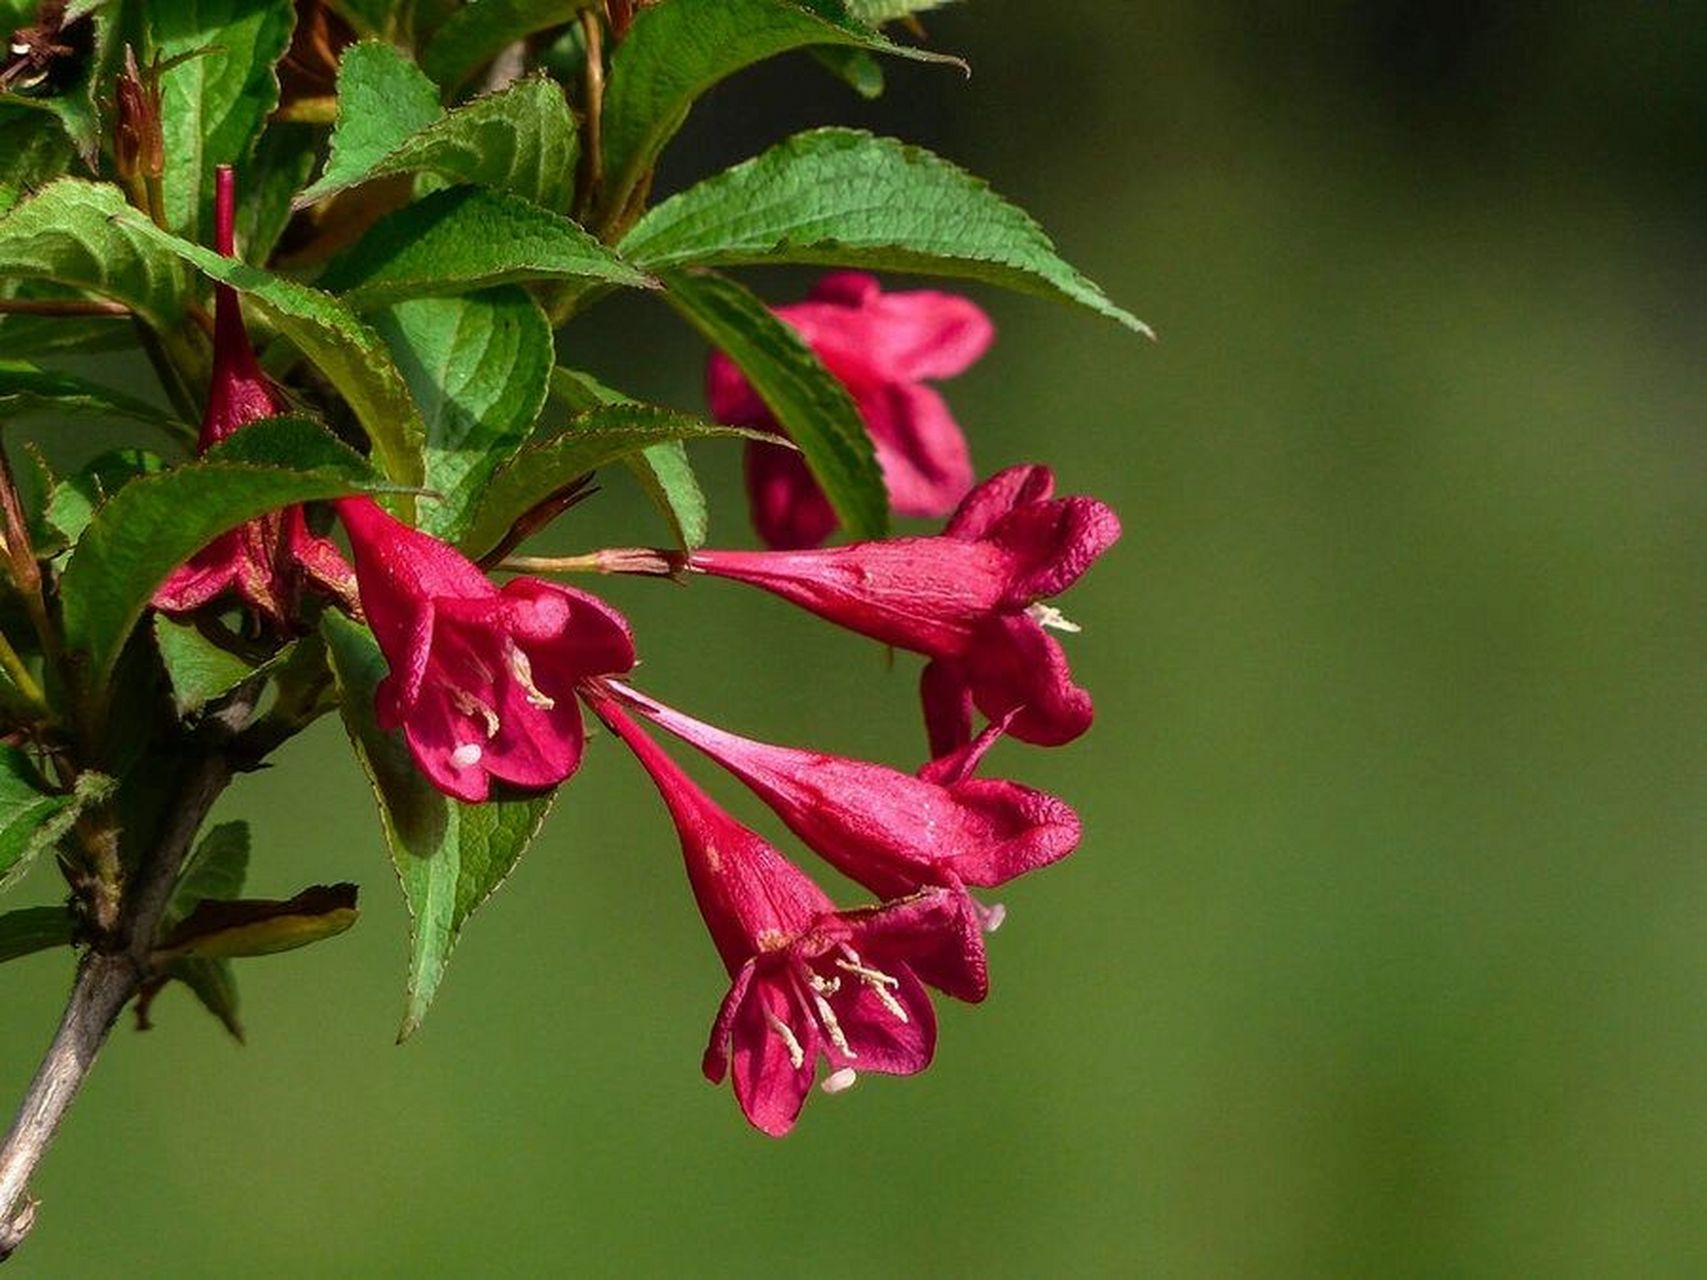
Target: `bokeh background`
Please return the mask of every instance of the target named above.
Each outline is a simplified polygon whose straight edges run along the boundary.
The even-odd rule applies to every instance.
[[[1156,345],[1048,303],[980,293],[1002,327],[998,348],[949,392],[985,470],[1038,456],[1120,509],[1127,537],[1068,599],[1074,668],[1099,699],[1094,733],[1063,751],[1003,747],[995,764],[1079,805],[1088,835],[1072,860],[1010,889],[987,1006],[943,1008],[939,1060],[925,1076],[814,1099],[788,1141],[761,1138],[696,1067],[723,980],[685,889],[667,819],[634,764],[602,738],[514,879],[470,926],[426,1029],[396,1049],[406,927],[363,784],[335,723],[323,724],[219,807],[257,824],[253,887],[285,894],[312,880],[360,879],[364,919],[340,941],[241,968],[250,1043],[240,1050],[180,991],[162,997],[154,1033],[117,1035],[36,1185],[46,1208],[19,1275],[1299,1276],[1701,1275],[1707,1263],[1707,560],[1706,311],[1707,5],[1552,6],[1449,0],[984,4],[932,16],[935,41],[969,56],[975,75],[894,65],[887,99],[865,105],[799,57],[716,91],[693,116],[665,175],[676,186],[811,122],[858,122],[932,145],[1036,212],[1072,259],[1158,328]],[[728,585],[613,584],[642,637],[649,687],[711,719],[751,733],[912,764],[920,753],[913,665]],[[570,358],[638,391],[696,406],[702,349],[660,307],[621,299],[568,331]],[[70,967],[53,954],[6,967],[0,1097],[16,1097],[57,1015]],[[558,535],[563,546],[658,536],[653,518],[620,475]],[[719,541],[746,540],[732,453],[701,448]],[[802,276],[751,273],[775,301],[799,294]],[[61,451],[91,443],[37,427]]]

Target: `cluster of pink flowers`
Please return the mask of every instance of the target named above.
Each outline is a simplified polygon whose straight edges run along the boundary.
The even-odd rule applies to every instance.
[[[631,750],[657,787],[677,829],[691,889],[730,979],[702,1065],[714,1083],[729,1075],[743,1111],[757,1128],[778,1136],[791,1128],[824,1060],[824,1090],[845,1090],[861,1071],[908,1075],[930,1064],[937,1030],[927,987],[975,1003],[988,991],[984,936],[1001,922],[1001,910],[972,896],[1069,854],[1080,839],[1079,817],[1061,800],[1013,781],[976,776],[982,756],[1001,735],[1046,746],[1068,742],[1090,727],[1093,707],[1049,629],[1070,626],[1045,601],[1069,587],[1120,534],[1115,514],[1095,499],[1056,496],[1046,467],[1014,466],[975,486],[965,440],[938,394],[921,381],[959,373],[989,346],[991,323],[968,300],[936,292],[884,293],[869,276],[830,275],[807,303],[780,311],[850,389],[871,431],[897,512],[949,519],[940,534],[817,548],[835,527],[828,505],[793,451],[756,443],[747,457],[754,518],[769,551],[701,550],[652,562],[757,586],[854,632],[926,656],[921,685],[932,758],[918,772],[742,738],[659,703],[627,683],[636,655],[626,619],[593,595],[526,576],[498,585],[452,546],[402,523],[365,497],[335,504],[354,553],[353,568],[292,509],[227,534],[174,575],[155,599],[159,609],[182,613],[232,591],[265,618],[285,626],[301,589],[317,586],[365,616],[391,669],[376,695],[379,724],[402,733],[417,764],[438,789],[467,803],[486,802],[495,786],[544,789],[569,779],[583,756],[582,702]],[[726,812],[659,746],[644,723],[704,753],[758,796],[807,847],[874,896],[875,904],[843,909],[779,850]],[[280,406],[254,361],[233,294],[218,294],[214,383],[202,436],[204,447]],[[726,421],[776,427],[736,369],[717,355],[708,374],[714,413]],[[221,251],[230,252],[231,190],[222,173],[218,203]],[[647,558],[617,552],[611,567],[641,565]]]

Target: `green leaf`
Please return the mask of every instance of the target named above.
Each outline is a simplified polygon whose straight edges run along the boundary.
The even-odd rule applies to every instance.
[[[299,948],[346,932],[358,919],[357,886],[345,883],[331,886],[313,886],[284,901],[253,899],[229,900],[203,899],[168,932],[156,954],[162,959],[218,960],[271,955]]]
[[[125,302],[161,331],[169,330],[182,315],[187,297],[182,262],[242,292],[275,330],[318,366],[350,405],[372,441],[376,459],[389,477],[404,486],[420,484],[422,431],[419,415],[382,341],[338,299],[298,283],[220,255],[165,232],[127,204],[116,187],[62,178],[0,219],[0,278],[44,279],[83,288]]]
[[[706,501],[681,441],[675,440],[649,446],[623,460],[668,523],[679,546],[688,550],[704,545],[708,528],[708,513]],[[591,375],[558,367],[551,373],[551,390],[574,411],[582,412],[605,405],[637,403],[630,398],[598,382]]]
[[[99,700],[118,656],[153,594],[171,571],[226,530],[286,505],[382,490],[357,457],[319,429],[298,420],[277,419],[253,423],[195,462],[132,481],[96,513],[72,554],[61,579],[62,626],[67,649],[82,656],[85,688]],[[296,469],[259,464],[274,452],[299,459]],[[312,431],[324,441],[317,454],[308,454]]]
[[[405,1018],[399,1033],[400,1042],[417,1030],[439,988],[452,950],[466,921],[503,882],[540,828],[551,807],[556,792],[523,800],[496,800],[469,806],[437,792],[415,765],[400,735],[381,730],[374,719],[374,691],[388,668],[368,630],[331,611],[321,620],[342,694],[342,711],[347,729],[376,795],[384,836],[413,920]]]
[[[237,189],[238,202],[236,228],[240,252],[246,261],[265,263],[273,252],[293,212],[292,198],[307,182],[318,156],[317,130],[311,125],[277,120],[268,126],[257,143],[252,160],[238,168]]]
[[[462,533],[494,470],[524,444],[544,403],[555,352],[550,325],[537,303],[522,289],[511,286],[458,298],[423,299],[401,303],[375,318],[411,390],[426,423],[426,487],[438,496],[421,499],[418,525],[434,535],[453,540]]]
[[[566,211],[572,199],[579,148],[578,134],[561,87],[547,77],[535,75],[466,104],[429,123],[359,168],[352,165],[334,174],[331,170],[295,200],[299,208],[340,190],[386,175],[422,171],[434,173],[453,183],[471,184],[509,193],[556,212]]]
[[[9,874],[40,846],[42,829],[48,821],[72,804],[72,796],[47,792],[38,772],[26,754],[17,748],[0,746],[0,888],[10,880]]]
[[[0,360],[0,418],[31,412],[81,413],[124,418],[161,428],[176,435],[194,434],[195,428],[182,422],[169,412],[137,398],[73,374],[47,370],[24,361]]]
[[[917,13],[933,10],[954,2],[954,0],[845,0],[847,10],[854,18],[873,26]]]
[[[814,48],[810,51],[815,61],[867,100],[873,100],[881,96],[885,88],[885,78],[882,66],[871,54],[861,49],[831,46]]]
[[[597,0],[470,0],[440,27],[423,52],[423,66],[436,82],[453,91],[512,42],[572,20],[580,9],[592,7]]]
[[[158,52],[164,64],[179,58],[160,77],[165,169],[162,179],[162,200],[169,228],[198,241],[211,223],[215,165],[234,164],[248,157],[266,119],[278,102],[279,92],[274,66],[287,49],[295,19],[291,0],[196,0],[192,3],[161,3],[139,6],[149,36],[146,46]]]
[[[604,168],[606,184],[601,201],[601,222],[608,225],[618,222],[670,138],[681,126],[695,101],[716,83],[747,66],[792,49],[821,45],[861,48],[924,61],[955,62],[939,55],[895,44],[845,14],[833,0],[671,0],[638,13],[629,34],[613,56],[604,106]]]
[[[0,218],[0,278],[46,280],[83,289],[123,302],[159,328],[169,328],[183,313],[187,278],[174,252],[161,241],[167,237],[128,205],[118,187],[70,178],[56,180]]]
[[[296,198],[293,205],[298,208],[372,176],[372,168],[412,135],[444,114],[437,87],[408,57],[389,43],[367,39],[345,49],[337,73],[338,119],[330,140],[330,152],[321,178]]]
[[[180,717],[194,716],[211,702],[226,695],[248,680],[276,669],[288,661],[294,646],[287,645],[262,662],[252,662],[217,643],[194,624],[177,622],[162,614],[156,614],[153,624],[156,643],[172,687],[175,709]]]
[[[517,520],[588,472],[625,459],[658,444],[701,438],[750,438],[759,433],[718,425],[693,415],[652,406],[623,404],[608,406],[578,416],[560,434],[529,444],[495,473],[478,508],[470,531],[461,544],[470,555],[479,556],[499,545]]]
[[[465,293],[502,283],[551,279],[587,279],[619,285],[651,287],[655,282],[623,261],[573,221],[520,199],[468,185],[434,193],[379,220],[356,245],[335,258],[319,281],[322,288],[349,295],[349,302],[363,309],[414,297]]]
[[[72,918],[64,906],[43,906],[21,909],[0,915],[0,963],[54,947],[70,945],[73,935]]]
[[[888,495],[870,438],[850,393],[791,328],[777,318],[761,301],[736,282],[709,273],[675,272],[665,277],[669,301],[713,344],[732,358],[799,448],[850,539],[883,538],[888,528]]]
[[[39,519],[32,531],[38,553],[51,554],[75,543],[87,527],[96,509],[132,479],[162,470],[164,465],[157,455],[145,450],[126,448],[99,455],[66,481],[53,485]]]
[[[28,194],[63,174],[69,165],[74,151],[69,139],[57,123],[44,114],[31,110],[14,108],[0,111],[0,154],[8,158],[0,171],[0,214],[7,212]]]
[[[620,251],[635,264],[655,271],[687,265],[732,265],[774,262],[827,264],[936,274],[976,280],[1083,305],[1140,332],[1149,333],[1141,321],[1109,301],[1102,291],[1059,257],[1051,241],[1031,217],[990,190],[984,182],[920,148],[854,130],[824,129],[801,134],[656,206],[623,240]]]
[[[241,894],[247,873],[251,847],[250,831],[247,822],[233,821],[216,825],[205,833],[181,873],[162,925],[169,929],[188,916],[202,900],[233,900]]]
[[[183,982],[208,1012],[214,1016],[240,1044],[245,1038],[240,1019],[240,999],[234,971],[229,961],[221,959],[180,958],[165,964],[164,971],[166,977]]]

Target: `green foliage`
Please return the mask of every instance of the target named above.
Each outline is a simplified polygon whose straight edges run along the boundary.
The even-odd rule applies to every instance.
[[[30,109],[0,107],[0,155],[7,156],[7,162],[0,170],[0,215],[4,214],[31,192],[64,173],[73,157],[73,147],[63,130],[44,114]]]
[[[594,6],[595,0],[469,0],[441,26],[425,49],[422,62],[430,76],[449,91],[455,89],[512,42],[572,20],[580,10]]]
[[[598,467],[626,460],[651,446],[674,441],[719,437],[744,438],[754,433],[711,423],[697,416],[651,406],[620,403],[583,413],[560,433],[529,444],[495,473],[476,511],[472,526],[461,545],[472,555],[481,555],[498,545],[518,519]]]
[[[467,185],[434,193],[381,219],[361,241],[332,262],[321,280],[322,287],[345,295],[357,307],[369,308],[413,297],[453,295],[518,281],[575,279],[646,288],[655,282],[626,263],[571,220],[522,199]]]
[[[573,194],[580,139],[561,87],[548,78],[535,75],[441,115],[432,116],[426,124],[363,157],[360,163],[353,157],[328,172],[295,200],[298,208],[369,180],[394,174],[424,171],[436,174],[451,182],[490,187],[558,212],[568,209]]]
[[[623,460],[666,520],[678,545],[688,550],[704,544],[708,529],[708,506],[681,440],[673,440],[651,445]],[[582,412],[606,405],[636,402],[603,385],[589,375],[559,367],[551,372],[551,391],[575,412]]]
[[[749,65],[787,51],[818,45],[854,47],[928,61],[954,61],[894,43],[828,5],[782,0],[670,0],[637,14],[631,32],[613,57],[605,103],[604,146],[605,187],[601,202],[601,223],[618,225],[663,150],[699,97],[718,82]]]
[[[420,482],[422,430],[418,413],[382,341],[338,299],[291,280],[236,261],[165,232],[127,204],[116,187],[62,178],[0,220],[0,278],[44,279],[83,288],[128,304],[159,330],[172,332],[188,301],[182,263],[246,294],[260,315],[318,367],[346,399],[372,441],[376,457],[389,477],[406,486]]]
[[[248,822],[230,821],[209,828],[182,869],[172,900],[163,919],[163,926],[170,928],[189,915],[201,900],[223,900],[236,898],[241,894],[246,877],[251,848],[251,837]]]
[[[294,646],[288,645],[263,660],[253,661],[211,638],[199,625],[175,621],[163,614],[156,614],[153,623],[155,641],[172,687],[174,705],[180,717],[194,716],[210,703],[230,693],[246,681],[282,667],[292,655]]]
[[[279,92],[274,67],[288,46],[295,18],[290,0],[198,0],[194,3],[157,3],[135,7],[146,30],[138,50],[156,52],[167,67],[160,76],[162,134],[166,167],[161,182],[167,228],[197,241],[210,229],[215,166],[247,159],[266,118],[277,104]]]
[[[221,533],[269,511],[291,504],[376,491],[382,488],[359,458],[312,425],[289,418],[252,424],[198,461],[133,481],[97,511],[70,557],[60,584],[66,646],[81,657],[85,687],[98,698],[135,623],[169,573]],[[295,458],[294,468],[276,464],[275,454]]]
[[[657,271],[685,265],[735,265],[772,262],[859,266],[875,270],[913,271],[976,280],[1080,304],[1145,334],[1148,328],[1060,258],[1048,237],[1030,216],[992,192],[987,184],[922,149],[855,130],[825,129],[802,134],[657,206],[622,240],[622,251],[634,264]]]
[[[164,465],[156,454],[141,449],[119,449],[100,454],[65,481],[53,484],[32,530],[32,539],[39,554],[53,554],[74,544],[82,535],[97,508],[132,479],[161,470]]]
[[[419,503],[419,527],[453,540],[463,532],[492,473],[524,443],[544,403],[554,356],[551,328],[538,304],[521,288],[510,286],[457,298],[430,298],[400,303],[375,318],[418,404],[426,427],[426,486],[433,496]]]
[[[797,334],[738,283],[708,272],[672,272],[665,276],[670,303],[711,342],[734,361],[800,449],[815,479],[820,483],[849,538],[861,539],[882,537],[888,528],[888,497],[874,449],[851,395]]]
[[[437,88],[406,55],[387,42],[371,40],[352,44],[342,55],[337,76],[338,118],[330,140],[329,155],[320,179],[294,199],[297,208],[375,176],[373,169],[405,141],[444,114]]]
[[[93,165],[98,157],[102,130],[100,99],[101,78],[113,51],[113,11],[94,13],[92,29],[74,22],[103,7],[103,2],[67,5],[65,27],[78,31],[72,46],[86,45],[87,49],[70,83],[20,92],[0,93],[0,111],[10,107],[39,112],[57,120],[57,125],[85,163]],[[40,12],[35,4],[19,4],[11,18],[0,23],[0,35],[9,35],[17,27],[34,23]]]
[[[358,918],[356,885],[346,883],[332,886],[313,886],[286,900],[203,900],[164,937],[157,954],[164,959],[186,959],[215,962],[236,958],[272,955],[309,945],[346,932]]]
[[[0,887],[8,883],[10,874],[39,846],[44,825],[71,804],[71,797],[47,790],[36,768],[24,752],[14,747],[0,746]]]
[[[64,906],[44,906],[16,910],[0,915],[0,964],[40,951],[70,944],[73,936],[72,918]]]
[[[196,428],[182,422],[168,412],[134,396],[107,387],[77,375],[42,368],[29,362],[0,359],[0,419],[24,413],[49,411],[64,414],[73,413],[122,418],[158,427],[172,434],[194,436]]]
[[[466,921],[504,881],[539,830],[552,805],[555,793],[519,800],[495,800],[475,807],[450,798],[435,790],[415,766],[400,735],[381,730],[374,718],[374,691],[386,672],[385,660],[367,630],[335,614],[327,614],[322,625],[340,687],[345,724],[375,793],[387,845],[413,920],[405,1016],[397,1038],[406,1039],[418,1028],[439,988],[452,950]]]

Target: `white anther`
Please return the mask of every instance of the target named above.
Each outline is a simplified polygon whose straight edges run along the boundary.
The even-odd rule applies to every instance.
[[[819,1016],[832,1043],[841,1053],[850,1058],[858,1056],[851,1048],[831,1006],[822,995],[814,993],[813,998]]]
[[[858,1078],[857,1073],[854,1069],[844,1067],[832,1072],[822,1081],[821,1088],[827,1094],[837,1094],[853,1087],[856,1083]]]
[[[766,1019],[773,1031],[784,1041],[791,1065],[796,1071],[804,1065],[805,1057],[803,1049],[793,1031],[774,1014],[766,1012]]]
[[[1057,608],[1041,603],[1035,603],[1027,609],[1027,613],[1043,627],[1069,633],[1080,633],[1081,627],[1070,620]]]
[[[543,693],[535,684],[531,669],[531,662],[523,651],[512,643],[507,650],[507,659],[510,672],[522,687],[529,703],[535,707],[544,710],[550,710],[556,705],[554,699]]]
[[[987,905],[974,901],[973,906],[978,915],[982,929],[987,933],[995,933],[1005,921],[1006,913],[1005,905],[997,903]]]
[[[839,978],[825,976],[813,971],[809,977],[809,983],[814,991],[825,996],[832,995],[839,991],[841,983]]]
[[[487,739],[495,738],[500,729],[500,722],[496,711],[484,701],[460,688],[452,687],[451,692],[453,703],[463,715],[483,720]]]
[[[449,759],[452,766],[461,769],[470,768],[479,763],[483,757],[483,749],[479,744],[470,742],[459,745],[451,754]]]
[[[25,56],[31,53],[32,50],[29,44],[21,42],[13,42],[10,46],[10,52],[15,56]]]
[[[905,1009],[896,998],[889,988],[879,983],[868,982],[869,987],[893,1016],[903,1024],[909,1023],[910,1019]]]

